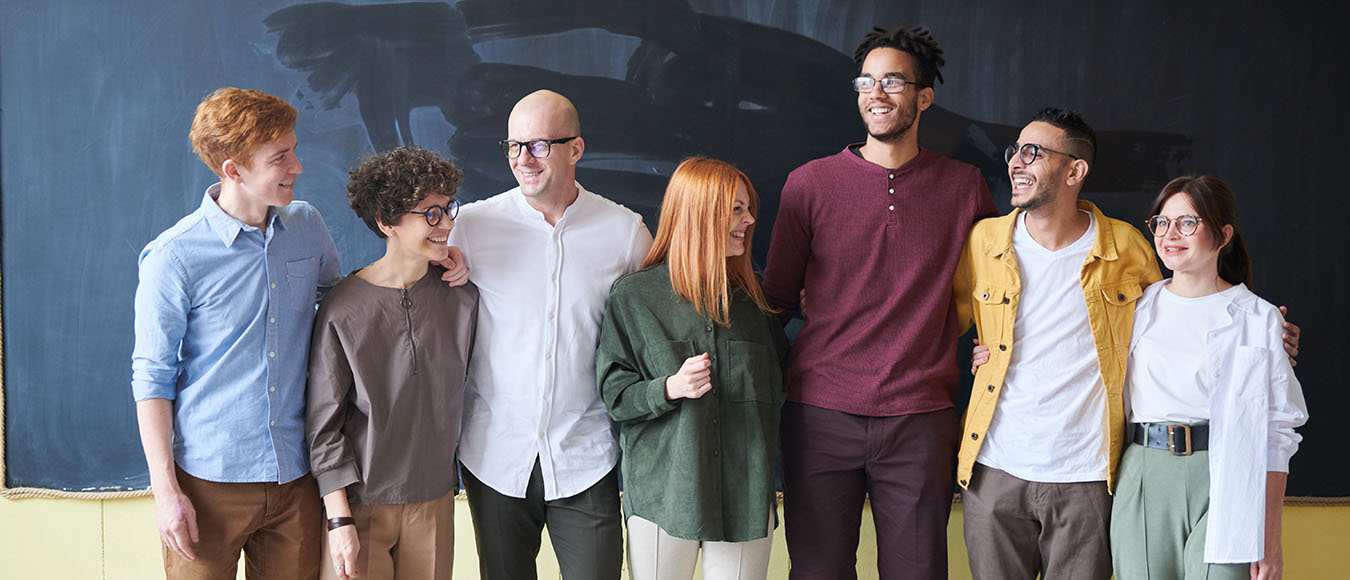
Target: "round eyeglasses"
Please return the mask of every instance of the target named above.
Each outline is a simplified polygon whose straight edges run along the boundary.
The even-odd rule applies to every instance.
[[[883,77],[880,80],[870,76],[860,76],[853,79],[852,84],[855,91],[861,93],[871,93],[879,82],[884,92],[892,94],[903,93],[905,89],[905,85],[912,85],[919,86],[919,82],[909,81],[902,78],[889,76]]]
[[[436,226],[447,216],[452,222],[456,219],[460,206],[459,202],[453,200],[446,206],[433,206],[425,210],[410,210],[405,213],[423,215],[427,224],[432,227]]]
[[[1020,159],[1024,165],[1031,165],[1039,157],[1041,152],[1053,153],[1066,156],[1077,161],[1082,158],[1078,156],[1070,153],[1050,149],[1037,144],[1028,143],[1019,145],[1015,143],[1005,148],[1005,163],[1010,163],[1015,155],[1020,155]]]
[[[520,156],[522,149],[528,150],[530,155],[535,158],[547,158],[551,151],[551,145],[566,143],[578,138],[577,136],[564,138],[554,139],[540,139],[525,141],[503,140],[499,142],[503,153],[508,159],[514,159]]]
[[[1179,233],[1184,236],[1191,236],[1197,231],[1199,224],[1203,221],[1201,218],[1191,215],[1182,215],[1170,219],[1161,215],[1155,215],[1149,219],[1146,223],[1149,230],[1155,237],[1160,237],[1165,236],[1171,225],[1175,224]]]

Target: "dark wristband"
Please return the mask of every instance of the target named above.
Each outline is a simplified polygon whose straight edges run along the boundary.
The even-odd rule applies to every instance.
[[[329,532],[339,528],[350,525],[354,526],[356,522],[353,517],[336,517],[328,519],[327,526]]]

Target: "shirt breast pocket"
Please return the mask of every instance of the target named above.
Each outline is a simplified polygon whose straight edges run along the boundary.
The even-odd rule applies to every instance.
[[[646,376],[654,378],[674,375],[678,373],[685,360],[693,356],[693,343],[688,340],[667,340],[649,343],[642,359],[646,366]]]
[[[310,257],[286,262],[286,278],[291,306],[293,310],[300,311],[307,309],[313,309],[317,294],[317,282],[318,258]]]
[[[728,385],[713,385],[723,389],[722,395],[735,402],[752,402],[777,404],[782,382],[781,370],[776,353],[772,347],[752,341],[729,340],[728,348],[729,361],[720,361],[720,365],[730,367],[727,376]]]

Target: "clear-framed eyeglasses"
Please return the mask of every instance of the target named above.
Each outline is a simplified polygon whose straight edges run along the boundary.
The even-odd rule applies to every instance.
[[[1146,223],[1149,230],[1155,237],[1160,237],[1165,236],[1171,226],[1175,224],[1179,233],[1184,236],[1190,236],[1196,233],[1200,224],[1203,220],[1201,218],[1191,215],[1182,215],[1174,218],[1170,218],[1160,215],[1155,215],[1149,219]]]
[[[527,150],[533,158],[547,158],[551,152],[551,144],[564,144],[579,137],[575,136],[557,139],[540,139],[525,141],[503,140],[499,142],[503,153],[508,159],[514,159],[520,156],[522,149]]]
[[[433,206],[425,210],[410,210],[406,213],[420,215],[424,216],[427,224],[432,227],[438,226],[444,218],[448,217],[451,221],[455,220],[460,208],[459,202],[452,200],[447,206]]]

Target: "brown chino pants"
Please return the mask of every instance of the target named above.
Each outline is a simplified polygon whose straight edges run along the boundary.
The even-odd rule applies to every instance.
[[[1109,580],[1112,574],[1108,532],[1111,510],[1111,499],[1104,481],[1065,483],[1047,483],[1026,481],[976,462],[969,488],[963,492],[964,532],[973,578],[979,580],[1036,578],[1038,573],[1043,580]]]
[[[192,503],[197,515],[199,541],[192,546],[196,556],[195,560],[188,561],[165,547],[163,555],[167,580],[232,580],[236,579],[240,550],[244,552],[246,577],[250,580],[314,580],[318,578],[320,550],[323,526],[320,498],[315,480],[308,474],[290,483],[223,483],[207,481],[191,476],[179,468],[177,472],[179,484]]]

